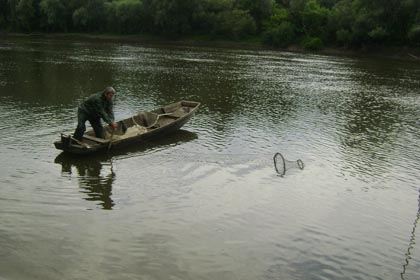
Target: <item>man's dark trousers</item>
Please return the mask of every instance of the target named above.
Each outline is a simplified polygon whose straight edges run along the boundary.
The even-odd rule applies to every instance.
[[[80,141],[83,139],[83,135],[86,130],[86,124],[85,126],[86,121],[89,121],[91,125],[95,132],[96,137],[100,138],[104,138],[104,136],[103,127],[101,123],[100,118],[93,118],[86,113],[86,112],[79,108],[78,109],[78,124],[73,136],[74,138]]]

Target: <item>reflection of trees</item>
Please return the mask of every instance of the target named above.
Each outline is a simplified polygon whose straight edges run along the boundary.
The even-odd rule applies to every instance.
[[[157,92],[161,94],[155,96],[155,104],[165,104],[177,100],[187,99],[198,100],[204,105],[200,111],[207,109],[212,118],[205,121],[211,122],[211,126],[220,133],[225,134],[229,134],[229,120],[233,119],[235,115],[235,109],[240,105],[235,99],[240,87],[239,73],[231,71],[237,67],[238,59],[233,55],[227,55],[223,51],[219,53],[216,49],[212,49],[204,51],[192,48],[179,48],[175,47],[172,49],[161,49],[156,55],[152,71],[150,74],[151,85],[155,88],[148,89],[148,92]]]
[[[112,65],[112,61],[102,58],[104,52],[109,53],[113,52],[112,46],[105,45],[101,45],[101,49],[94,48],[97,46],[89,43],[81,43],[77,44],[70,41],[49,41],[44,39],[22,40],[16,39],[16,45],[9,51],[4,51],[0,53],[3,69],[2,74],[7,82],[2,88],[3,92],[13,93],[12,96],[20,101],[26,101],[31,103],[35,100],[42,104],[46,103],[53,104],[65,104],[73,101],[79,93],[84,97],[96,91],[103,90],[101,89],[112,82],[115,73]]]
[[[398,108],[393,103],[375,95],[375,93],[366,93],[358,92],[353,95],[343,107],[344,120],[345,122],[340,133],[343,149],[344,159],[353,167],[357,168],[360,173],[363,174],[375,171],[375,166],[380,166],[381,172],[388,162],[392,159],[393,145],[400,120]]]
[[[254,51],[227,51],[223,49],[211,48],[206,49],[180,48],[163,49],[156,53],[153,68],[148,79],[153,87],[146,90],[148,92],[157,92],[161,94],[155,96],[154,103],[163,104],[173,101],[187,98],[200,101],[203,105],[199,112],[208,111],[199,121],[203,121],[222,136],[230,136],[238,127],[238,122],[245,122],[248,128],[250,123],[258,122],[257,127],[275,126],[294,113],[296,105],[294,98],[290,96],[290,88],[287,82],[283,81],[278,82],[280,77],[287,75],[288,69],[284,69],[284,63],[281,59],[273,62],[270,58],[256,59]]]
[[[76,170],[79,182],[79,186],[84,190],[80,192],[87,194],[86,200],[99,202],[103,209],[111,210],[115,204],[111,198],[112,194],[112,185],[115,180],[115,175],[111,164],[108,174],[103,175],[103,164],[99,161],[95,159],[86,159],[84,158],[80,159],[68,157],[61,153],[56,159],[55,162],[61,164],[62,168],[62,173],[68,175],[72,175],[74,169]]]
[[[405,263],[403,266],[403,270],[401,274],[401,279],[404,280],[406,275],[406,271],[412,257],[412,252],[411,252],[414,247],[415,243],[415,238],[416,228],[418,223],[420,219],[420,191],[419,189],[418,207],[416,217],[414,222],[408,247],[406,254]]]
[[[396,147],[401,148],[400,135],[405,132],[405,124],[412,125],[418,120],[414,117],[418,113],[406,102],[416,97],[415,93],[418,86],[415,69],[418,65],[401,60],[380,59],[373,57],[354,60],[351,68],[349,84],[344,97],[340,103],[339,114],[345,116],[341,119],[345,122],[340,128],[340,136],[343,149],[343,157],[347,164],[357,168],[361,174],[374,171],[376,175],[390,170],[396,159],[401,157],[395,155],[397,151]]]
[[[347,123],[345,125],[347,132],[343,141],[346,146],[353,147],[358,146],[362,148],[368,144],[375,146],[379,146],[390,141],[397,123],[399,123],[399,115],[397,110],[393,104],[371,94],[356,93],[350,100],[343,112],[345,114]]]

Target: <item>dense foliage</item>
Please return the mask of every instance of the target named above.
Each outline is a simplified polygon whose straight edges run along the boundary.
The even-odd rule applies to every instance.
[[[250,37],[261,38],[266,44],[283,47],[293,43],[299,43],[310,49],[318,49],[326,45],[348,46],[353,47],[376,44],[387,45],[403,45],[420,46],[420,0],[414,0],[0,0],[0,30],[22,32],[83,32],[133,34],[154,34],[174,38],[193,35],[238,40],[246,39]]]

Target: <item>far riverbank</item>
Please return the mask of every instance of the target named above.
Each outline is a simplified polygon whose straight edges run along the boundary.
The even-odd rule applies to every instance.
[[[65,40],[119,42],[130,43],[159,44],[165,44],[192,46],[213,47],[237,49],[262,50],[266,50],[283,51],[301,53],[310,53],[326,55],[363,56],[385,57],[399,59],[420,61],[420,48],[407,47],[403,46],[368,46],[361,48],[355,49],[339,47],[326,47],[317,51],[310,51],[303,48],[297,44],[284,48],[275,48],[262,44],[259,38],[253,38],[249,40],[236,41],[222,40],[216,40],[205,37],[185,37],[177,39],[169,39],[157,36],[141,34],[131,35],[103,34],[69,33],[32,33],[28,34],[20,33],[16,33],[0,32],[0,39],[5,38],[40,38]]]

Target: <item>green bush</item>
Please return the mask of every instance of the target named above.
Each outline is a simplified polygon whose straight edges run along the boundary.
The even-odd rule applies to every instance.
[[[66,22],[66,8],[62,1],[58,0],[42,0],[40,3],[40,11],[42,19],[41,20],[41,26],[45,29],[49,31],[63,31],[67,29]]]
[[[411,27],[408,33],[408,38],[411,42],[416,43],[420,43],[420,25],[415,25]]]
[[[36,11],[34,5],[34,1],[32,0],[21,0],[17,3],[16,8],[16,14],[18,22],[18,26],[20,30],[26,32],[30,32],[34,30],[37,26],[38,24],[36,15]]]
[[[215,23],[214,34],[223,36],[235,40],[242,39],[250,35],[254,35],[256,32],[256,24],[254,20],[247,11],[242,10],[238,9],[234,9],[230,11],[224,11],[218,14],[216,17],[217,22]]]
[[[337,31],[336,32],[336,39],[339,44],[346,46],[351,45],[352,41],[352,34],[349,30],[345,29],[341,29]]]
[[[323,33],[326,27],[328,22],[329,10],[323,7],[315,0],[308,0],[305,4],[304,8],[302,12],[302,19],[303,29],[307,35],[311,36],[315,35],[319,35]]]
[[[322,40],[318,37],[307,37],[303,39],[302,44],[302,45],[305,49],[314,51],[319,50],[320,50],[324,47],[323,44]]]
[[[368,32],[369,37],[373,40],[373,41],[378,42],[382,41],[389,35],[383,27],[377,27]]]
[[[295,39],[295,32],[293,24],[289,22],[285,21],[278,25],[269,27],[264,33],[263,36],[263,41],[265,44],[277,47],[286,47],[292,43]]]
[[[86,8],[85,7],[81,7],[79,8],[73,12],[72,18],[73,22],[73,26],[78,30],[79,30],[83,31],[87,29],[88,21],[88,12]]]
[[[142,31],[142,0],[117,0],[116,1],[110,2],[106,4],[108,19],[108,29],[119,33],[126,34],[134,33]]]

